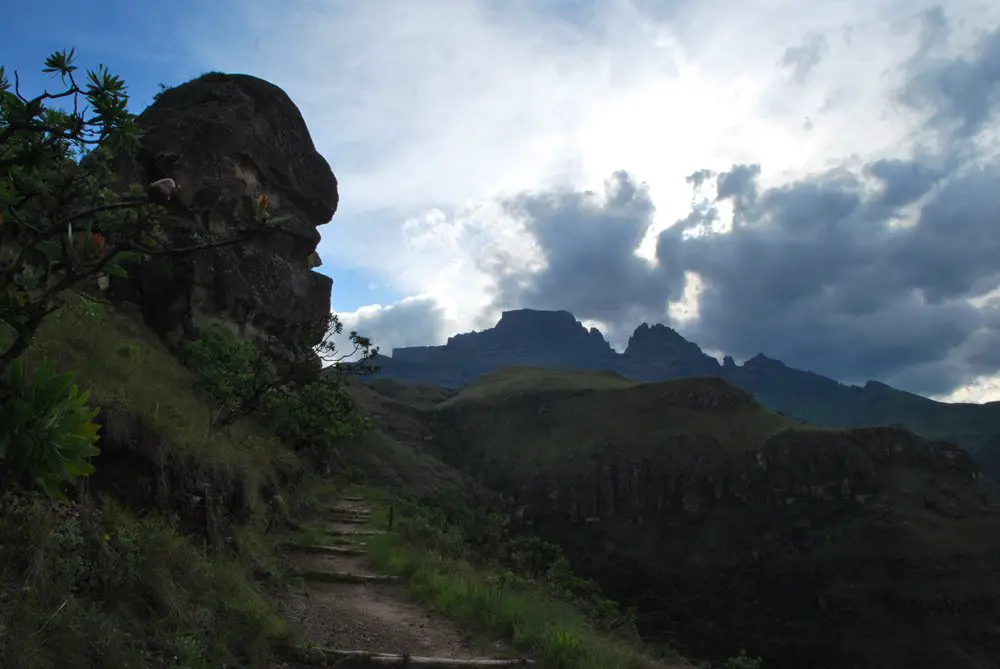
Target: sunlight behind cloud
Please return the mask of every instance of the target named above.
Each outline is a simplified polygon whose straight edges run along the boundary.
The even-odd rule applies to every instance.
[[[916,135],[924,115],[899,103],[899,93],[914,53],[935,59],[963,51],[984,26],[1000,22],[1000,5],[982,0],[958,0],[946,9],[976,21],[952,21],[949,43],[921,50],[928,33],[922,14],[938,3],[847,0],[821,7],[790,0],[675,2],[659,5],[621,0],[595,0],[584,13],[560,14],[554,2],[427,1],[371,0],[364,2],[293,2],[279,12],[272,4],[231,5],[239,29],[225,35],[192,25],[189,46],[213,69],[251,72],[281,85],[300,106],[319,149],[328,158],[341,183],[341,206],[319,249],[330,274],[354,267],[371,274],[372,281],[441,306],[452,331],[437,331],[435,342],[457,331],[491,325],[500,284],[544,267],[546,260],[524,224],[504,212],[500,202],[524,190],[599,189],[613,172],[623,169],[648,186],[656,211],[638,254],[651,259],[657,234],[691,211],[692,189],[684,178],[698,170],[726,171],[736,164],[759,164],[759,188],[774,188],[836,166],[854,170],[879,157],[910,158],[928,148],[928,138]],[[671,304],[669,313],[680,321],[697,311],[697,281],[689,278],[683,299]],[[710,234],[728,234],[732,206],[725,201]],[[250,38],[256,49],[233,48]],[[714,194],[714,180],[701,193]]]

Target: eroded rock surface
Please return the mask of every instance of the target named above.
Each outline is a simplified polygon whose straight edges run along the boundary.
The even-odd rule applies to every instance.
[[[331,278],[312,271],[319,263],[316,248],[320,238],[317,227],[330,221],[339,204],[337,181],[327,161],[316,150],[300,111],[282,89],[261,79],[246,75],[212,73],[163,92],[137,119],[145,134],[134,162],[121,168],[123,178],[142,184],[171,176],[180,188],[163,223],[164,230],[177,245],[225,239],[253,228],[252,206],[260,194],[267,194],[270,212],[279,220],[274,231],[244,242],[198,252],[179,258],[155,259],[145,262],[132,288],[147,321],[170,342],[215,319],[229,325],[246,337],[311,346],[323,335],[330,309]]]

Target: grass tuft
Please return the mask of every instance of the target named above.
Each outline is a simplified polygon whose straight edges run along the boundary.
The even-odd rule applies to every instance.
[[[583,666],[593,669],[643,669],[664,668],[668,666],[646,655],[631,645],[600,634],[583,614],[571,605],[553,598],[535,588],[505,583],[494,573],[476,568],[464,561],[447,558],[409,545],[397,534],[371,537],[367,543],[369,554],[378,568],[403,577],[416,597],[448,618],[474,629],[483,637],[509,639],[517,649],[533,656],[547,669],[577,669]]]

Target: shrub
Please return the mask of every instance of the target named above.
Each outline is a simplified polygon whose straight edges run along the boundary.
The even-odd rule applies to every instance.
[[[745,651],[741,651],[739,655],[726,660],[723,669],[761,669],[762,663],[762,659],[748,656]]]
[[[203,330],[198,338],[183,341],[178,349],[181,361],[196,372],[195,390],[210,398],[215,410],[212,419],[212,426],[228,425],[241,416],[253,414],[260,406],[268,392],[272,391],[278,380],[277,372],[272,361],[252,343],[237,337],[222,325],[214,324]]]
[[[358,411],[346,384],[345,370],[321,371],[315,356],[300,355],[301,359],[278,361],[251,341],[240,338],[223,325],[215,324],[204,329],[198,338],[184,341],[180,346],[180,359],[196,374],[195,389],[210,400],[215,408],[211,427],[225,426],[242,416],[255,416],[273,430],[275,434],[293,448],[308,451],[324,459],[335,453],[337,444],[354,437],[370,427],[370,423]]]
[[[99,410],[87,405],[89,393],[78,389],[71,374],[59,374],[51,363],[45,361],[30,375],[21,359],[12,365],[0,393],[0,456],[16,481],[29,480],[50,496],[61,497],[60,484],[88,475],[94,471],[88,459],[98,454],[98,427],[93,421]]]
[[[589,612],[589,616],[599,629],[606,631],[635,630],[635,611],[631,609],[623,612],[617,603],[605,597],[600,588],[593,580],[581,577],[574,573],[560,546],[533,535],[515,535],[510,532],[507,516],[479,507],[456,506],[432,508],[418,505],[400,525],[400,533],[415,543],[449,557],[481,564],[508,575],[512,582],[531,583],[542,587],[552,596]]]

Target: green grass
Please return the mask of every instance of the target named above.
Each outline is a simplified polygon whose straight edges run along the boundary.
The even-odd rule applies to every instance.
[[[627,453],[629,458],[685,458],[696,452],[718,461],[755,448],[771,436],[786,429],[810,429],[756,404],[751,395],[717,378],[701,377],[645,384],[632,383],[614,375],[583,372],[557,372],[550,375],[544,370],[514,370],[489,375],[436,408],[440,423],[449,427],[438,441],[444,461],[475,471],[501,474],[510,481],[523,483],[541,471],[584,475],[593,472],[593,457],[607,457],[609,449]]]
[[[209,430],[210,408],[204,399],[191,393],[193,374],[179,363],[163,343],[137,317],[79,297],[70,296],[68,304],[45,321],[24,357],[29,364],[45,357],[55,361],[62,370],[74,372],[83,386],[90,388],[95,404],[120,408],[142,419],[166,437],[171,446],[203,463],[219,464],[238,469],[244,476],[252,476],[279,466],[293,466],[294,456],[271,433],[252,421],[240,421],[225,431],[213,433]]]
[[[273,651],[293,633],[279,617],[267,590],[283,583],[288,571],[275,554],[277,538],[262,532],[268,508],[262,498],[262,487],[302,469],[298,458],[260,425],[244,419],[221,433],[208,431],[210,415],[206,402],[192,393],[192,376],[138,317],[73,296],[66,307],[47,319],[25,356],[29,366],[44,358],[54,360],[60,369],[75,373],[80,386],[92,390],[92,401],[137,427],[134,459],[125,447],[117,466],[129,466],[114,483],[125,489],[156,488],[158,475],[171,491],[171,508],[162,516],[145,507],[131,510],[94,494],[83,494],[78,502],[56,502],[8,490],[0,501],[0,665],[26,669],[171,666],[188,667],[270,667]],[[207,550],[202,537],[190,535],[176,519],[185,516],[199,518],[183,506],[203,504],[185,491],[205,479],[236,496],[215,523],[227,536],[223,546]]]
[[[289,637],[291,631],[275,612],[269,596],[248,577],[246,567],[234,558],[207,554],[182,537],[164,518],[138,517],[110,501],[96,508],[7,494],[0,498],[0,644],[4,665],[22,669],[57,668],[180,666],[189,668],[268,666],[271,647]]]
[[[665,665],[624,642],[601,635],[581,612],[569,605],[528,587],[517,587],[504,583],[497,574],[477,569],[465,562],[445,558],[409,545],[399,535],[383,535],[369,538],[367,545],[374,564],[381,569],[405,578],[410,590],[418,599],[452,620],[476,630],[483,637],[510,640],[517,649],[535,658],[546,669],[651,669],[657,667],[684,667],[688,664]]]
[[[442,408],[470,403],[483,403],[502,402],[524,395],[557,391],[614,390],[625,389],[639,385],[615,372],[605,371],[584,371],[544,368],[514,366],[495,371],[482,376],[463,388],[457,395],[437,405]]]

